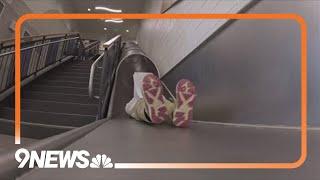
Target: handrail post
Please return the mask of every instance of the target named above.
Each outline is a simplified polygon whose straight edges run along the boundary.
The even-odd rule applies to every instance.
[[[64,58],[66,55],[66,43],[64,40],[63,44],[62,53]],[[64,39],[67,39],[67,35],[66,33]]]
[[[42,53],[43,49],[43,46],[41,46],[40,53],[39,53],[37,62],[36,71],[39,69],[39,65]],[[45,41],[45,37],[43,37],[42,41],[42,45]]]

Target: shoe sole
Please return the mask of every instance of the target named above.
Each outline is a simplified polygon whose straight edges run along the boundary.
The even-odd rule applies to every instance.
[[[191,81],[185,79],[181,79],[178,83],[176,87],[176,108],[173,115],[173,124],[178,127],[188,127],[191,120],[193,116],[193,108],[196,95],[195,92],[195,87]]]
[[[161,84],[161,83],[158,77],[152,74],[148,75],[146,75],[143,80],[143,94],[148,111],[148,113],[153,124],[160,124],[168,118],[168,110],[164,102],[163,90]]]

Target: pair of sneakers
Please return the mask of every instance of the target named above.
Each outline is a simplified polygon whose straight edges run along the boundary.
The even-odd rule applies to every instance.
[[[155,124],[159,124],[172,117],[173,124],[178,127],[187,127],[193,115],[193,107],[196,95],[195,92],[195,87],[191,81],[183,79],[178,82],[176,86],[176,101],[173,105],[170,101],[166,100],[163,94],[163,88],[160,80],[156,75],[150,74],[144,77],[142,85],[144,100],[145,98],[146,109],[151,121]]]

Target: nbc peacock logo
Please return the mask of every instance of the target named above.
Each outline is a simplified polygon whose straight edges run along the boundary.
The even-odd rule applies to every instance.
[[[91,168],[113,168],[113,163],[110,161],[112,161],[111,158],[104,154],[97,154],[96,156],[92,158],[90,165]]]

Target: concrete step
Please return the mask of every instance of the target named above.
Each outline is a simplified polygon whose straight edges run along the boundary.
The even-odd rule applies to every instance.
[[[52,81],[44,80],[40,80],[36,82],[39,83],[37,84],[52,86],[66,86],[75,87],[84,88],[88,88],[88,82],[84,82],[70,81]]]
[[[74,129],[73,127],[63,126],[47,125],[43,124],[33,123],[21,122],[21,136],[24,137],[36,139],[42,139],[59,134],[70,130]],[[14,126],[15,128],[14,122],[13,120],[1,119],[0,120],[0,134],[14,135],[15,131]]]
[[[48,81],[54,80],[55,81],[71,81],[80,82],[82,83],[87,82],[88,84],[89,80],[89,76],[87,77],[70,76],[67,76],[59,75],[51,74],[47,76],[40,79],[44,79]],[[95,82],[96,81],[100,79],[97,77],[94,78]]]
[[[24,91],[28,92],[31,91],[43,92],[52,93],[70,94],[81,95],[87,95],[88,97],[88,87],[84,88],[75,87],[61,86],[50,86],[38,84],[33,84],[25,88]],[[100,90],[96,89],[95,88],[94,92],[98,92]]]
[[[41,111],[45,112],[62,113],[71,114],[84,115],[88,115],[95,116],[97,113],[97,105],[83,104],[72,103],[58,102],[49,101],[31,100],[25,100],[21,102],[21,109],[26,110]]]
[[[21,113],[21,121],[25,122],[34,123],[63,126],[78,127],[83,126],[90,123],[95,121],[95,116],[79,115],[68,114],[58,113],[45,112],[37,111],[26,110],[22,110]],[[14,113],[15,113],[13,108],[3,107],[1,108],[0,109],[0,118],[2,118],[10,120],[14,120]]]
[[[91,69],[91,68],[90,66],[86,67],[72,67],[68,66],[70,67],[62,67],[57,69],[57,71],[62,72],[67,72],[72,71],[80,73],[89,73]]]
[[[37,100],[50,101],[63,102],[70,103],[89,104],[98,104],[98,100],[89,98],[88,93],[85,95],[79,95],[71,93],[72,94],[64,93],[54,93],[39,91],[23,91],[22,94],[22,100],[29,100],[33,99]]]

